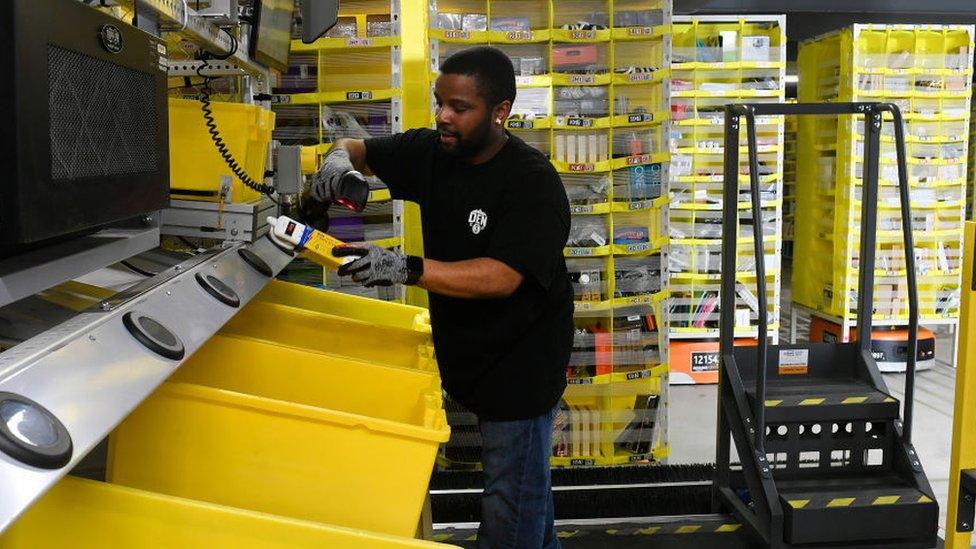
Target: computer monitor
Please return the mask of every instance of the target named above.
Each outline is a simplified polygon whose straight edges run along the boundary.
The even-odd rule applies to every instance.
[[[254,7],[254,21],[251,42],[251,56],[260,63],[282,72],[287,70],[290,47],[292,22],[295,2],[291,0],[256,0]]]

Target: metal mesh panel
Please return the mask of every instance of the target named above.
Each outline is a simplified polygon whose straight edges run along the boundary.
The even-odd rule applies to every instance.
[[[159,144],[156,137],[159,121],[155,101],[154,76],[54,46],[48,46],[49,114],[50,118],[49,133],[51,156],[51,178],[59,180],[153,172],[159,168]]]

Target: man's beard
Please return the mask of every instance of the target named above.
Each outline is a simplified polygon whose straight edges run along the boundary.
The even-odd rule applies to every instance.
[[[447,133],[456,139],[456,144],[452,147],[446,147],[442,141],[440,144],[442,150],[449,154],[458,158],[465,159],[474,157],[488,145],[491,127],[491,116],[489,115],[474,129],[467,135],[463,135],[459,133]],[[439,125],[438,131],[443,131]]]

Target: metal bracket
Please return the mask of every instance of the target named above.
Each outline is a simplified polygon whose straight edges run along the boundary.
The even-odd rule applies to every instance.
[[[976,469],[961,470],[960,476],[959,495],[957,510],[956,532],[974,532],[974,519],[976,519]]]
[[[226,61],[221,61],[211,60],[207,62],[192,60],[171,60],[167,62],[168,70],[168,76],[172,77],[201,76],[239,76],[246,73],[234,64]],[[207,67],[201,70],[202,65]]]

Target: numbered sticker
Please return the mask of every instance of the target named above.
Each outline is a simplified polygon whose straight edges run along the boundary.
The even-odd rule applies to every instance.
[[[369,100],[373,98],[373,93],[369,91],[355,91],[351,92],[346,92],[346,99],[350,101],[365,100]]]
[[[691,368],[693,372],[712,372],[718,370],[719,360],[718,352],[693,352],[691,355]]]

